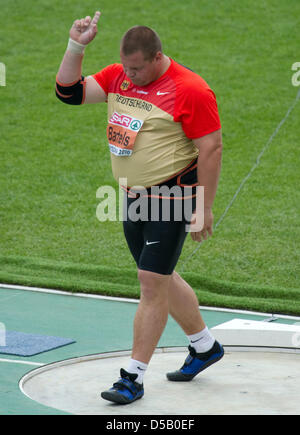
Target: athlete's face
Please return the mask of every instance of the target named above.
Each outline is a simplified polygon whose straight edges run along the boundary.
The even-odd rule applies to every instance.
[[[140,50],[130,55],[126,56],[121,51],[120,56],[124,71],[128,78],[137,86],[145,86],[160,77],[161,72],[163,56],[162,52],[158,52],[153,60],[149,61],[144,59],[144,55]]]

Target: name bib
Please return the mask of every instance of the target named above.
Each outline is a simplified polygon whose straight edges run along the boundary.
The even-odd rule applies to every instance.
[[[129,156],[132,154],[136,138],[137,135],[143,124],[143,121],[129,116],[130,115],[120,114],[115,111],[109,120],[107,128],[107,135],[110,151],[112,154],[119,156]]]

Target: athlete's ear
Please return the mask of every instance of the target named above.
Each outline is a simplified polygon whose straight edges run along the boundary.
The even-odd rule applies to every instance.
[[[163,60],[163,53],[160,51],[158,51],[155,56],[154,59],[155,61],[160,62]]]

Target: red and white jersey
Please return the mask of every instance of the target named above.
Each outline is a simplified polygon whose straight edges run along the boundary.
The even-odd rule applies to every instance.
[[[107,138],[111,154],[112,169],[115,179],[127,178],[127,186],[141,186],[148,187],[159,184],[175,175],[190,164],[198,156],[198,150],[194,145],[192,140],[206,135],[221,128],[215,95],[208,85],[200,76],[171,59],[171,63],[167,71],[157,80],[146,86],[140,87],[133,84],[125,74],[121,64],[113,64],[108,66],[92,76],[107,94],[108,114]]]

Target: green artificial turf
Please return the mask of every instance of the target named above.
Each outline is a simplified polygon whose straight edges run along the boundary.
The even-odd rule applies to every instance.
[[[291,86],[292,64],[299,61],[299,27],[300,5],[298,0],[283,2],[279,0],[234,0],[209,2],[200,0],[145,2],[133,0],[129,3],[102,1],[73,2],[18,0],[0,1],[3,18],[0,31],[0,61],[6,65],[6,87],[0,87],[0,281],[5,282],[123,296],[138,297],[139,291],[134,261],[130,255],[122,233],[122,223],[118,221],[101,223],[96,219],[96,210],[100,200],[96,196],[97,189],[104,184],[118,188],[111,174],[109,153],[105,138],[106,104],[70,108],[56,99],[54,92],[55,77],[67,44],[69,28],[75,19],[102,10],[98,36],[86,50],[83,68],[83,75],[92,74],[108,64],[119,61],[119,42],[123,33],[134,24],[145,24],[156,29],[162,40],[165,53],[197,72],[209,83],[216,93],[222,122],[224,149],[222,173],[214,207],[215,223],[219,220],[236,191],[255,163],[257,158],[295,101],[299,88]],[[199,246],[188,237],[176,269],[195,287],[200,304],[296,314],[300,314],[299,252],[300,240],[299,217],[299,162],[300,100],[295,106],[266,149],[259,164],[245,184],[211,239]]]

